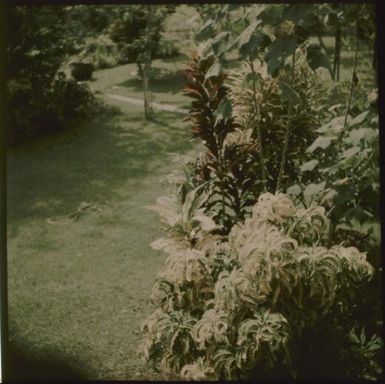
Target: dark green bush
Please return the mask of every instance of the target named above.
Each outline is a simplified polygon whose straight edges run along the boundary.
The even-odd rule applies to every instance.
[[[44,133],[56,131],[67,127],[79,118],[94,110],[97,106],[91,92],[86,86],[77,84],[76,81],[66,79],[63,73],[58,72],[66,56],[72,53],[71,40],[66,32],[66,22],[67,12],[66,7],[10,7],[6,9],[7,31],[6,81],[7,109],[9,113],[9,121],[8,140],[12,143],[30,138]]]
[[[10,128],[8,134],[9,143],[14,143],[38,136],[42,134],[54,132],[66,128],[75,122],[80,118],[84,117],[96,111],[100,106],[86,84],[79,84],[75,81],[66,79],[63,73],[59,73],[56,79],[49,85],[42,82],[33,83],[30,78],[26,77],[22,79],[14,80],[8,82],[7,86]]]
[[[71,70],[71,74],[74,79],[78,81],[84,81],[89,80],[91,79],[94,68],[92,63],[71,62],[70,66]]]
[[[101,35],[96,38],[90,38],[86,39],[83,47],[79,53],[72,57],[70,61],[82,62],[86,62],[92,64],[95,69],[99,69],[110,68],[119,65],[122,61],[120,49],[119,49],[117,44],[108,37],[104,35]]]

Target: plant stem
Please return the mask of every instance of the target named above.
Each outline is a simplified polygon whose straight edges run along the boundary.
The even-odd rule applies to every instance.
[[[281,291],[281,287],[282,286],[278,285],[275,290],[273,295],[272,302],[272,308],[274,308],[278,300],[279,295]]]
[[[225,167],[224,160],[222,156],[222,148],[220,148],[218,143],[217,147],[218,149],[218,155],[217,159],[218,163],[218,169],[220,173],[220,177],[219,175],[220,181],[221,192],[222,214],[222,219],[224,224],[225,212],[226,214],[225,197],[226,192],[224,179]]]
[[[333,71],[333,76],[335,80],[339,80],[340,70],[340,66],[341,46],[341,41],[342,35],[341,28],[339,25],[336,27],[335,42],[334,58]]]
[[[338,137],[337,145],[337,152],[339,151],[342,144],[342,140],[346,126],[348,117],[350,110],[353,92],[353,91],[355,84],[354,80],[356,71],[357,60],[358,56],[358,22],[356,25],[357,34],[356,35],[355,49],[353,65],[351,80],[349,98],[348,97],[348,102],[345,114],[343,127]]]
[[[327,236],[327,247],[331,247],[336,227],[335,221],[331,220],[330,221]]]
[[[280,190],[280,186],[282,179],[285,165],[287,158],[288,147],[290,135],[290,130],[292,114],[293,104],[293,98],[292,94],[289,98],[288,115],[288,120],[286,129],[285,134],[283,151],[280,166],[277,182],[276,189],[276,194]],[[295,71],[295,50],[292,55],[291,81],[290,87],[292,91],[293,90]]]
[[[338,153],[340,150],[342,145],[342,141],[345,131],[350,110],[352,98],[354,87],[354,79],[356,71],[357,60],[358,56],[358,24],[356,24],[357,32],[356,36],[355,49],[353,65],[351,80],[349,96],[347,106],[345,113],[343,126],[340,133],[339,134],[337,140],[337,145],[336,152]],[[327,187],[330,180],[330,173],[327,177],[326,182],[326,187]]]
[[[337,146],[336,151],[337,155],[340,152],[346,127],[351,105],[352,97],[355,83],[354,80],[356,69],[358,54],[358,23],[356,23],[356,34],[355,49],[353,65],[351,80],[349,97],[345,114],[343,126],[340,133],[337,139]],[[333,238],[336,226],[331,220],[328,236],[328,244],[330,245]],[[327,188],[330,182],[331,174],[329,173],[326,179],[325,188]]]
[[[325,44],[320,33],[318,33],[317,36],[319,42],[321,47],[323,48],[326,53],[327,53],[327,49]]]
[[[257,129],[258,147],[258,151],[260,159],[261,167],[261,175],[263,187],[263,191],[266,192],[266,183],[265,164],[263,151],[262,134],[260,124],[257,124],[256,129]],[[258,116],[258,111],[259,109],[257,104],[256,95],[256,87],[255,80],[256,74],[253,61],[250,57],[249,62],[250,68],[253,76],[252,87],[253,94],[254,112],[255,116]]]

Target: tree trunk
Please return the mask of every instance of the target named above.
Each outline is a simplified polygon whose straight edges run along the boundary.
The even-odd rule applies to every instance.
[[[144,113],[146,119],[150,119],[152,115],[151,96],[150,94],[149,81],[151,66],[151,42],[150,40],[151,36],[150,31],[151,33],[152,12],[152,8],[151,4],[146,4],[147,11],[146,32],[145,43],[145,50],[144,59],[143,74],[142,79],[143,77],[144,101]]]

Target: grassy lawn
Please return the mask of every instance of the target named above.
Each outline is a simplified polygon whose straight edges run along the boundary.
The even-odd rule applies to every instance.
[[[140,339],[139,326],[151,309],[149,297],[156,274],[163,266],[165,255],[151,250],[149,243],[161,234],[156,214],[144,208],[165,192],[165,186],[159,183],[160,178],[175,166],[167,152],[185,152],[191,148],[187,126],[170,113],[157,113],[157,122],[144,122],[142,109],[125,105],[121,113],[95,119],[72,131],[42,139],[11,149],[8,154],[8,235],[10,333],[13,359],[13,373],[18,378],[31,379],[42,373],[45,378],[130,379],[161,379],[138,359],[137,350]],[[73,223],[66,215],[77,209],[82,202],[93,204]]]

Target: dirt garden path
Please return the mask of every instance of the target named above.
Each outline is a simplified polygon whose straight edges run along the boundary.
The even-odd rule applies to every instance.
[[[105,93],[105,97],[106,96],[110,99],[126,102],[133,105],[140,106],[144,106],[144,100],[142,99],[126,96],[114,93]],[[164,111],[175,112],[179,113],[186,114],[188,113],[187,109],[180,108],[174,105],[162,103],[152,102],[151,104],[153,109],[158,110]],[[120,89],[121,87],[114,86],[113,89]]]
[[[143,207],[153,204],[158,196],[166,193],[166,187],[159,182],[176,165],[170,161],[169,152],[182,153],[191,150],[190,135],[180,114],[168,111],[157,112],[155,122],[144,122],[142,108],[121,98],[114,98],[105,94],[106,89],[99,94],[105,101],[120,108],[121,113],[102,118],[98,117],[70,131],[10,149],[7,156],[8,174],[8,231],[9,317],[11,357],[10,372],[13,379],[162,380],[168,379],[144,364],[136,354],[141,340],[140,325],[152,309],[149,299],[153,283],[165,260],[164,254],[151,250],[149,243],[161,235],[157,215]]]

